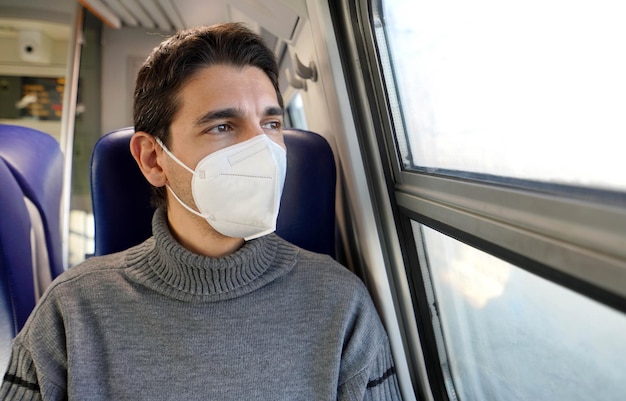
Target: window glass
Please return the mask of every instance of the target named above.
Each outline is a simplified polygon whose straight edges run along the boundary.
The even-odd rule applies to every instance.
[[[290,128],[294,128],[306,130],[307,129],[307,125],[303,102],[301,94],[297,92],[287,106],[285,114],[285,119],[284,126]]]
[[[625,315],[569,290],[559,286],[413,221],[413,228],[416,238],[423,240],[425,252],[422,259],[428,267],[425,278],[433,287],[431,303],[437,306],[438,315],[433,313],[433,323],[440,322],[444,370],[448,369],[457,395],[462,401],[503,400],[577,400],[581,401],[619,399],[626,393],[626,371],[623,366],[626,355],[626,319]]]
[[[94,217],[92,213],[77,209],[73,209],[70,213],[69,234],[69,250],[68,263],[70,267],[79,263],[95,253],[95,236]]]
[[[402,119],[396,118],[395,125],[405,168],[453,170],[615,190],[626,190],[624,146],[626,98],[626,24],[626,9],[620,1],[610,0],[572,2],[564,0],[534,0],[522,2],[504,2],[492,0],[461,1],[383,0],[380,15],[374,15],[379,45],[383,65],[390,95],[400,107]]]

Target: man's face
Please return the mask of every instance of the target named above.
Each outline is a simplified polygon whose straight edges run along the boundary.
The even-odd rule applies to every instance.
[[[239,68],[225,65],[214,65],[199,71],[183,86],[178,96],[179,108],[171,124],[168,148],[186,165],[193,170],[201,159],[213,152],[246,140],[258,135],[264,134],[284,148],[284,141],[282,132],[283,110],[279,105],[274,87],[265,73],[256,67]],[[195,206],[190,187],[191,175],[161,151],[160,157],[163,163],[168,183],[184,202],[191,206]]]

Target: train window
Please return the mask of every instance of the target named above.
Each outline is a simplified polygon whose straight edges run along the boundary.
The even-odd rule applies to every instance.
[[[626,333],[626,317],[621,313],[541,278],[418,223],[413,222],[412,227],[415,235],[425,247],[424,279],[431,284],[429,304],[437,306],[432,315],[441,329],[440,341],[447,352],[442,364],[451,379],[447,385],[462,401],[520,399],[544,400],[563,399],[571,400],[618,399],[626,390],[626,383],[622,367],[626,354],[626,343],[618,333]]]
[[[86,258],[94,254],[95,240],[95,230],[93,214],[83,210],[75,209],[70,211],[69,236],[69,253],[68,260],[69,266],[73,266],[81,262]]]
[[[400,108],[412,111],[403,115],[403,121],[396,121],[396,129],[404,127],[403,138],[398,138],[405,168],[410,170],[435,171],[452,174],[458,171],[612,190],[626,190],[626,181],[623,177],[626,162],[620,142],[626,127],[623,111],[626,107],[626,62],[623,51],[626,35],[622,4],[611,0],[592,2],[571,2],[556,0],[513,3],[487,0],[434,2],[407,0],[385,0],[374,21],[378,24],[377,39],[386,41],[389,73],[393,74]]]
[[[348,26],[358,20],[361,25],[345,32],[356,40],[345,40],[347,66],[356,77],[349,78],[361,96],[354,106],[360,119],[368,167],[380,174],[370,181],[380,205],[388,202],[398,225],[380,223],[390,256],[402,255],[402,261],[390,263],[392,272],[406,273],[420,338],[410,340],[410,347],[419,347],[425,357],[411,366],[421,398],[441,400],[524,399],[614,399],[626,390],[626,375],[620,365],[626,356],[626,343],[616,334],[626,331],[626,257],[624,230],[626,223],[626,159],[619,144],[626,125],[621,113],[626,107],[626,58],[620,50],[626,43],[625,15],[618,3],[607,0],[584,4],[553,0],[516,3],[483,0],[436,2],[417,0],[370,0],[368,6],[345,7],[344,23]],[[350,60],[376,60],[369,63],[354,63]]]
[[[289,103],[286,108],[285,117],[285,127],[302,129],[306,130],[307,126],[306,119],[302,97],[298,92],[293,97]]]

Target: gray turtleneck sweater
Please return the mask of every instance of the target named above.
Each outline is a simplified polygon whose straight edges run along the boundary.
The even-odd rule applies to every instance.
[[[399,400],[400,396],[387,338],[367,291],[358,278],[328,257],[302,250],[272,234],[248,242],[234,254],[223,258],[206,258],[190,252],[177,243],[168,229],[165,212],[158,209],[153,220],[153,236],[142,244],[121,253],[90,259],[59,277],[50,287],[15,340],[10,363],[0,393],[1,400],[307,400]]]

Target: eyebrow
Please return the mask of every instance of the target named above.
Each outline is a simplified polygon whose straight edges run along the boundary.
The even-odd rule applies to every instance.
[[[198,118],[195,122],[197,126],[206,124],[216,120],[231,118],[237,118],[244,114],[238,109],[236,108],[227,108],[208,112]],[[269,106],[264,110],[263,117],[272,116],[284,116],[284,109],[278,106]]]

